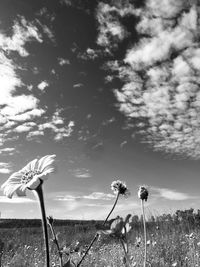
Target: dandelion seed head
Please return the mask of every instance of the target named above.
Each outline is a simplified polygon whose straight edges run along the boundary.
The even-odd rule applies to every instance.
[[[111,184],[111,190],[116,194],[120,194],[126,196],[130,195],[130,191],[127,188],[126,183],[121,181],[122,180],[115,180],[117,181],[113,181]]]

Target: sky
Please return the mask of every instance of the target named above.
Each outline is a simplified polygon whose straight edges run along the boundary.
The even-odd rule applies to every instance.
[[[62,219],[105,219],[113,204],[115,197],[110,187],[112,181],[119,180],[125,181],[131,194],[128,198],[121,197],[113,215],[140,214],[140,202],[137,196],[138,186],[146,185],[150,193],[149,199],[145,204],[148,215],[173,212],[177,209],[199,208],[200,202],[199,190],[200,186],[199,174],[200,170],[200,76],[199,7],[197,1],[175,0],[127,0],[123,1],[71,0],[1,0],[0,5],[0,164],[0,184],[4,183],[12,173],[19,170],[32,160],[50,154],[56,154],[56,170],[44,184],[45,205],[47,214]],[[27,190],[27,197],[13,197],[10,201],[0,190],[0,210],[2,218],[40,218],[40,213],[37,202],[31,191]]]

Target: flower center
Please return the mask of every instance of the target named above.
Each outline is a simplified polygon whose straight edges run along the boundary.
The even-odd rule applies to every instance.
[[[41,174],[41,172],[37,170],[32,171],[31,169],[30,171],[24,172],[21,178],[21,184],[26,184],[33,179],[34,176],[37,175]]]

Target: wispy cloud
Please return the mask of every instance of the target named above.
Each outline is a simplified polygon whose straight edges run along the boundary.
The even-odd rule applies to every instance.
[[[71,172],[73,175],[74,176],[78,178],[91,178],[92,176],[90,172],[91,171],[85,168],[76,168],[78,169],[71,170]]]
[[[101,192],[94,192],[89,195],[82,197],[86,199],[101,200],[110,200],[116,197],[112,194],[108,194]]]
[[[17,151],[16,150],[14,147],[7,147],[5,148],[1,148],[0,150],[0,154],[12,154]]]
[[[94,192],[88,195],[84,195],[68,194],[62,193],[55,197],[55,200],[63,201],[67,201],[82,200],[110,200],[116,197],[114,195],[101,192]]]
[[[77,83],[73,85],[73,88],[79,88],[83,86],[83,84],[81,83]]]
[[[179,201],[183,200],[194,199],[198,197],[192,196],[186,193],[178,192],[178,191],[167,188],[161,188],[153,187],[151,188],[152,192],[152,196],[153,195],[157,197],[161,197],[168,200],[172,200]]]

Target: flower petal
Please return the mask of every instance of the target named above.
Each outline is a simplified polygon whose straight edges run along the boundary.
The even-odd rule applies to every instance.
[[[18,172],[16,172],[12,174],[5,183],[2,184],[1,187],[3,189],[8,185],[13,185],[20,184],[21,180],[22,174]]]
[[[13,194],[18,190],[21,185],[20,184],[17,184],[13,185],[8,185],[4,187],[4,193],[8,198],[12,198]]]
[[[56,155],[47,155],[43,157],[38,161],[38,166],[37,166],[39,171],[43,172],[45,169],[45,168],[49,166],[54,162]]]
[[[22,172],[31,171],[32,169],[32,171],[36,169],[36,166],[38,162],[38,159],[35,159],[33,160],[26,165],[25,167],[20,170],[20,172]]]
[[[55,168],[51,166],[52,167],[48,166],[43,170],[42,174],[43,172],[44,175],[49,174],[54,172]]]
[[[37,175],[37,177],[38,179],[43,180],[43,181],[48,179],[49,176],[48,173],[43,173],[39,175]]]

